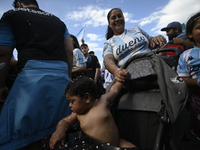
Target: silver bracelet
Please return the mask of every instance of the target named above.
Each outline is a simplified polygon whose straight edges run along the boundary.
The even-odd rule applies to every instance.
[[[197,80],[197,84],[200,88],[200,78],[198,78]]]

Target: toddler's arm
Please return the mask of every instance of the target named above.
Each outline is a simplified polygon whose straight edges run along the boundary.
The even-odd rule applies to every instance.
[[[109,103],[112,103],[119,93],[123,85],[123,83],[121,82],[115,81],[115,82],[107,93],[101,96],[101,98],[105,100]]]
[[[66,131],[73,125],[77,122],[77,117],[76,113],[72,113],[72,114],[64,118],[60,121],[59,121],[57,125],[56,130],[52,135],[50,139],[50,144],[49,142],[50,148],[50,149],[54,149],[54,145],[55,146],[57,142],[61,141],[64,146],[64,141],[66,137]]]

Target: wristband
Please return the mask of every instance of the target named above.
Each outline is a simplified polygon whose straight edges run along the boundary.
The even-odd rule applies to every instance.
[[[198,78],[197,80],[197,84],[200,88],[200,78]]]

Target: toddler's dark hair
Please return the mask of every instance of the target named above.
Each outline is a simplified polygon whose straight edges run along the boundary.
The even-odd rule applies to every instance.
[[[93,80],[90,78],[86,76],[79,76],[75,78],[68,84],[68,85],[66,89],[66,93],[72,95],[80,97],[84,97],[86,93],[89,93],[90,94],[92,98],[96,99],[97,95],[96,94],[96,86]]]

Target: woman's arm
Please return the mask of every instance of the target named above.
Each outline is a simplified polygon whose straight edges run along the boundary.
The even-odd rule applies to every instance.
[[[107,55],[104,57],[104,61],[105,67],[108,71],[114,75],[116,80],[120,82],[124,82],[125,80],[126,78],[127,80],[128,75],[128,71],[127,71],[124,69],[117,68],[119,67],[115,64],[115,60],[113,56],[114,55]]]
[[[74,73],[78,73],[85,72],[86,71],[86,67],[77,67],[76,69],[72,70],[72,75]]]

